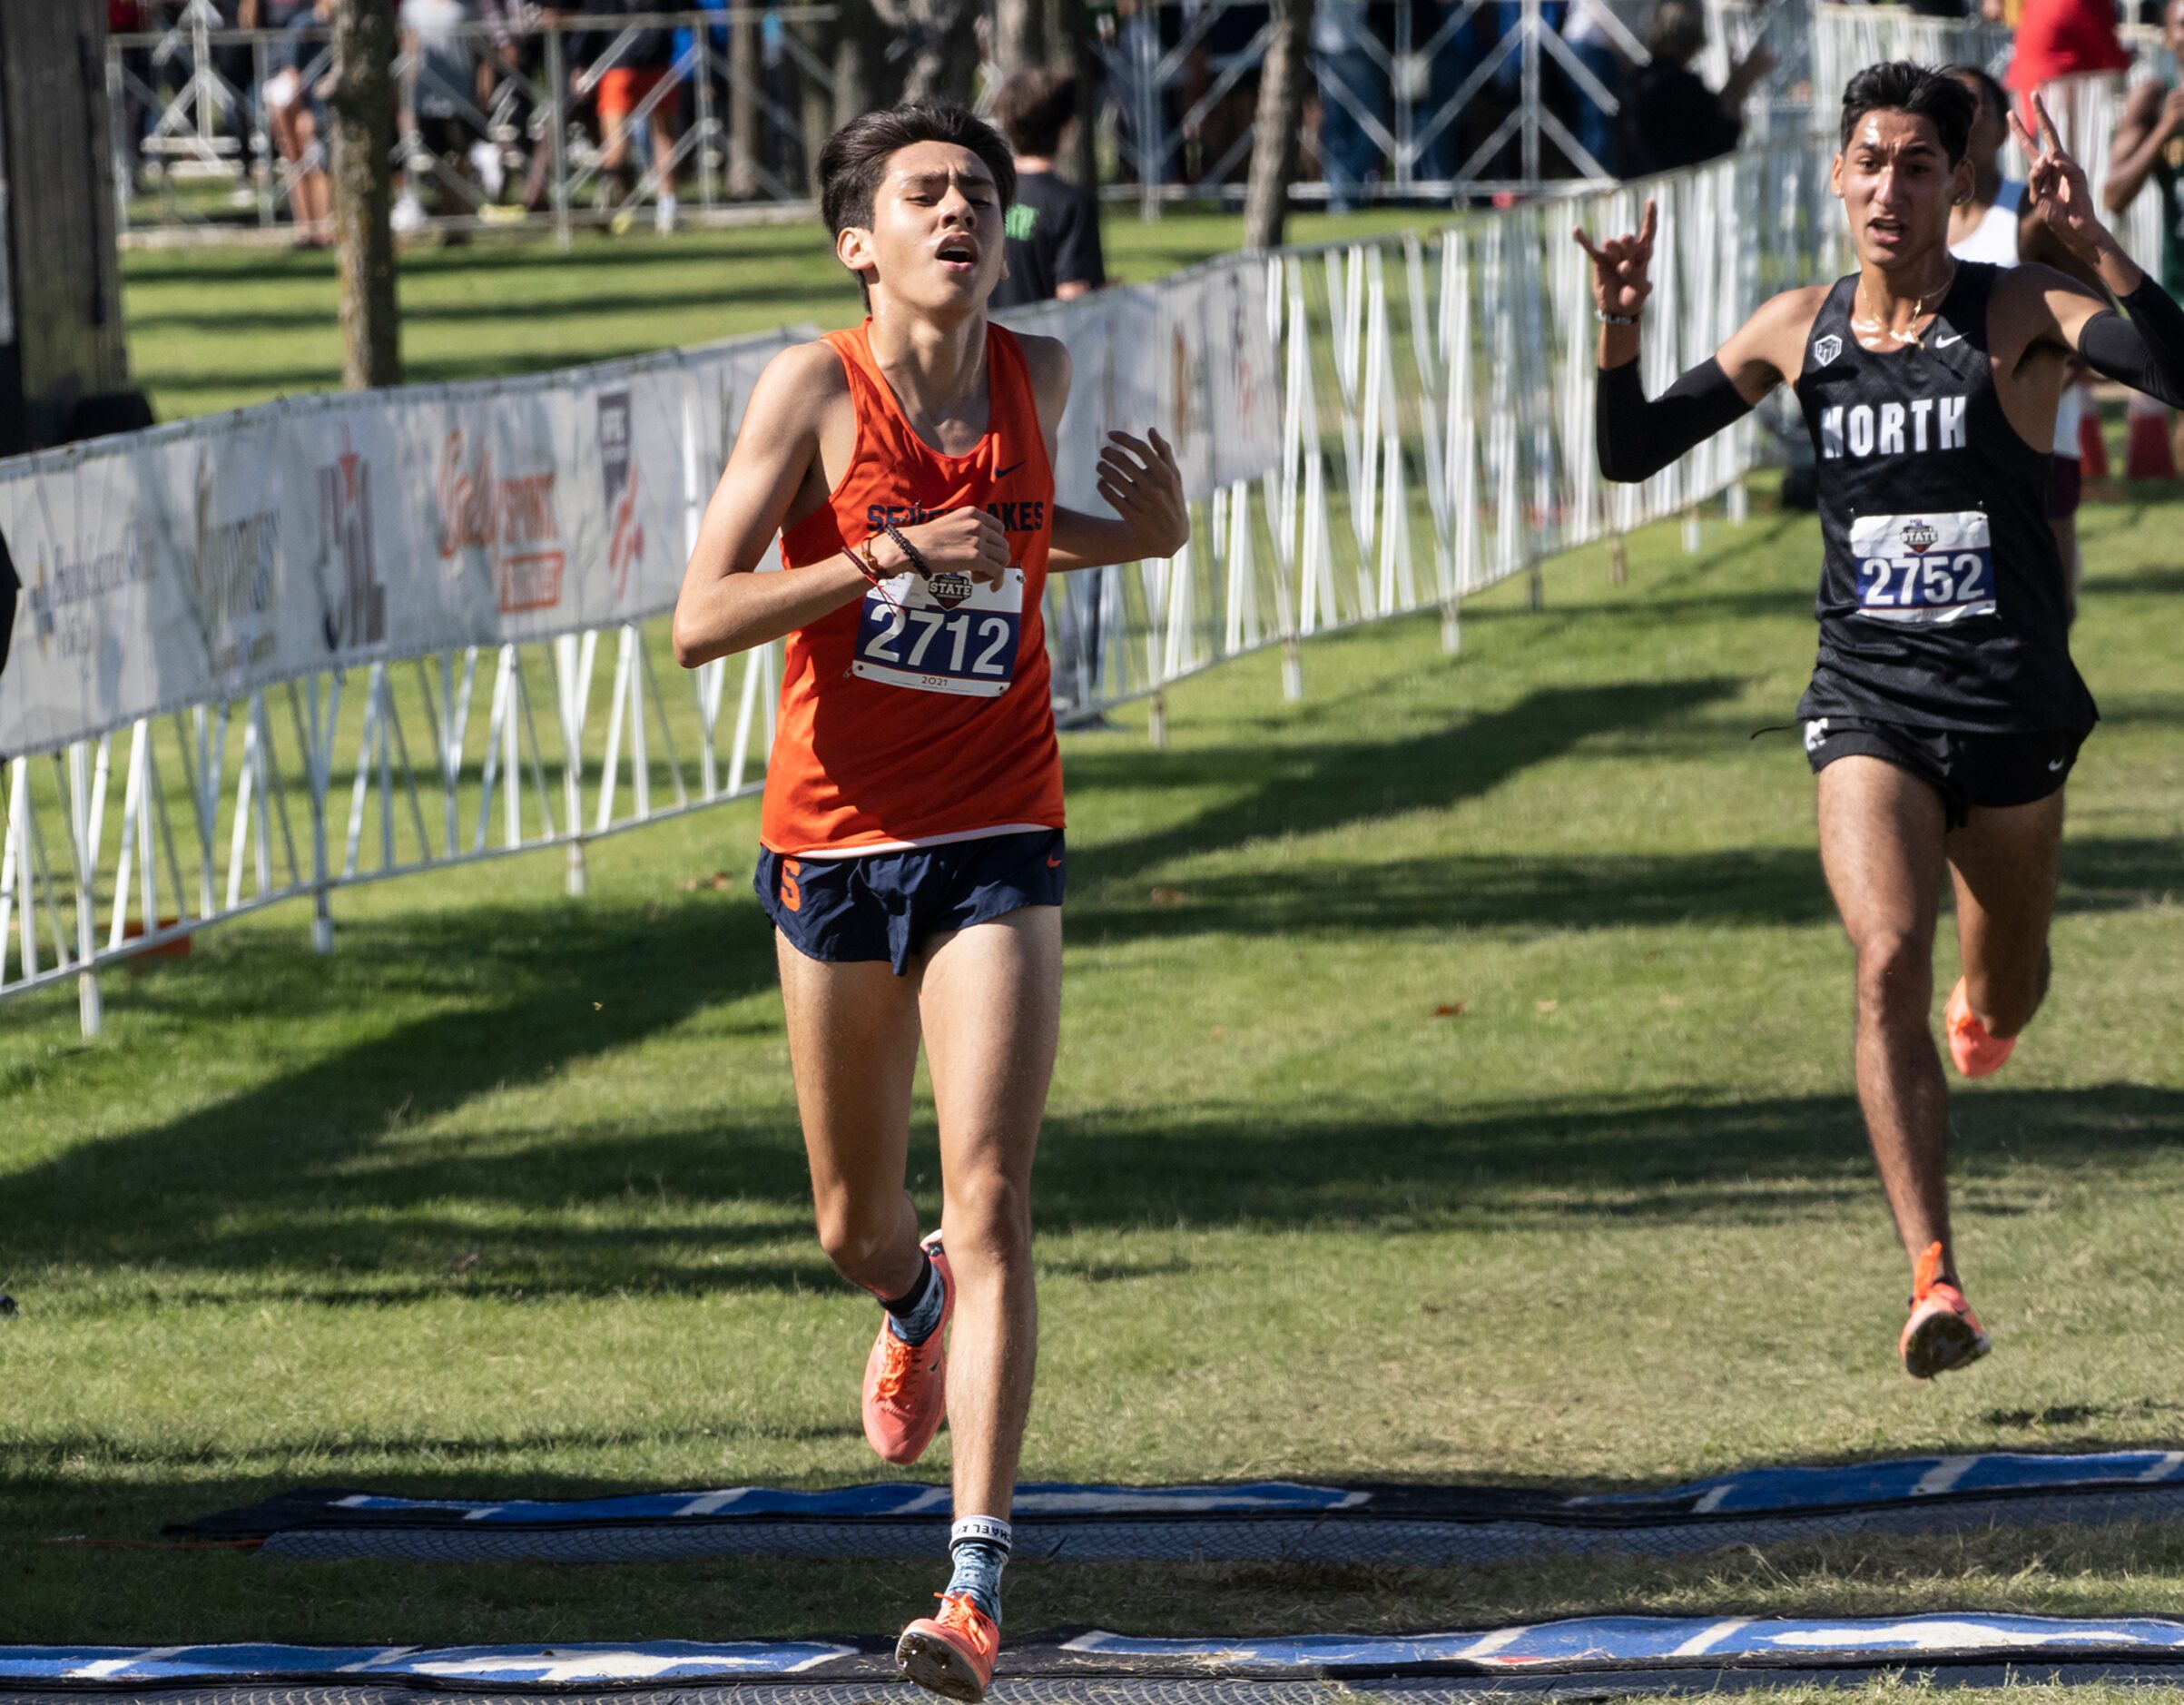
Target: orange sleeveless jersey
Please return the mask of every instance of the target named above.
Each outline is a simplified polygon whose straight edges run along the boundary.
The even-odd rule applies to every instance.
[[[761,841],[774,852],[820,856],[863,853],[1064,824],[1062,783],[1040,604],[1048,571],[1054,484],[1027,362],[1012,333],[988,328],[989,429],[967,455],[937,453],[909,425],[870,348],[869,324],[827,335],[847,374],[858,425],[853,456],[825,505],[783,532],[782,561],[791,573],[882,532],[883,516],[903,528],[949,510],[977,504],[1002,521],[1015,567],[1001,588],[906,575],[788,636],[777,727],[762,801]]]

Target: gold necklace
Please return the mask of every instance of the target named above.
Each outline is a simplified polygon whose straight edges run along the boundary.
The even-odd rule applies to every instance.
[[[1860,320],[1854,313],[1849,321],[1854,335],[1885,337],[1899,346],[1915,344],[1920,340],[1917,331],[1899,332],[1877,316]],[[1935,290],[1922,295],[1917,301],[1910,323],[1914,327],[1929,311],[1927,305],[1929,297],[1933,297],[1936,309],[1953,283],[1956,273],[1956,263],[1952,260],[1949,272]],[[1856,294],[1854,291],[1854,311],[1856,306]]]

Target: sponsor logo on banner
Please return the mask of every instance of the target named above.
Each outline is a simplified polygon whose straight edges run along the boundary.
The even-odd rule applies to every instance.
[[[373,557],[369,462],[346,445],[333,464],[320,469],[320,504],[321,563],[334,571],[333,597],[324,616],[325,640],[330,652],[346,646],[380,644],[386,637],[386,588],[377,577]]]
[[[1178,324],[1172,335],[1171,363],[1171,434],[1179,452],[1187,456],[1205,429],[1203,364],[1193,340]]]
[[[605,499],[612,520],[606,567],[615,579],[615,597],[621,600],[626,594],[629,570],[644,554],[645,532],[635,512],[640,473],[633,458],[630,399],[628,391],[603,392],[598,399],[598,429]]]
[[[27,596],[27,611],[42,658],[75,658],[92,655],[98,649],[104,625],[105,603],[111,596],[148,578],[152,567],[143,551],[137,529],[132,522],[113,545],[86,557],[71,557],[56,552],[50,559],[41,545]]]
[[[554,470],[497,477],[490,445],[481,445],[475,458],[465,466],[463,432],[451,429],[443,447],[436,486],[440,519],[439,554],[444,562],[471,549],[484,553],[491,568],[500,613],[509,615],[554,608],[560,604],[566,564],[556,510]]]
[[[270,620],[274,588],[280,519],[278,511],[262,511],[225,522],[211,522],[201,503],[195,550],[188,585],[215,670],[230,671],[273,655],[279,636]]]

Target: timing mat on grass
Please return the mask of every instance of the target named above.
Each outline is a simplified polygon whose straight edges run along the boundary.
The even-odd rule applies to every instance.
[[[1905,1459],[1843,1466],[1759,1468],[1655,1492],[1585,1495],[1484,1487],[1333,1486],[1271,1483],[1143,1488],[1041,1483],[1019,1487],[1014,1510],[1016,1555],[1074,1561],[1281,1561],[1446,1565],[1567,1553],[1673,1554],[1864,1532],[1929,1533],[2005,1524],[2100,1525],[2126,1521],[2184,1519],[2184,1450],[2076,1455],[2000,1454]],[[629,1561],[713,1556],[926,1558],[944,1548],[951,1503],[946,1487],[891,1483],[811,1493],[750,1487],[569,1501],[418,1500],[344,1489],[302,1489],[168,1530],[197,1539],[261,1540],[268,1554],[313,1560],[379,1556],[426,1561]]]
[[[1184,1705],[1210,1699],[1303,1700],[1313,1682],[1386,1687],[1415,1700],[1576,1678],[1674,1691],[1903,1668],[1958,1680],[1998,1671],[2109,1680],[2184,1675],[2184,1621],[2151,1617],[2071,1620],[1965,1611],[1886,1619],[1590,1617],[1533,1625],[1392,1637],[1324,1635],[1239,1639],[1140,1639],[1101,1631],[1037,1636],[1005,1647],[999,1691],[1031,1699]],[[887,1646],[870,1641],[393,1648],[231,1644],[148,1650],[103,1647],[0,1647],[0,1694],[58,1697],[155,1691],[160,1698],[234,1699],[239,1690],[291,1699],[353,1701],[426,1690],[562,1698],[615,1690],[732,1688],[740,1704],[820,1705],[871,1696],[893,1677]]]

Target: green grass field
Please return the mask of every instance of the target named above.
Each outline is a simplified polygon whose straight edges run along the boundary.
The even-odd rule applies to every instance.
[[[861,312],[855,290],[818,224],[687,232],[670,239],[580,232],[566,252],[532,239],[487,238],[451,250],[426,242],[403,255],[399,285],[406,378],[418,384],[502,376],[703,342],[811,320],[826,329],[852,323]],[[329,254],[218,247],[133,251],[124,260],[124,306],[130,323],[133,382],[146,391],[161,421],[339,385],[340,356],[334,266]],[[1105,228],[1109,273],[1122,282],[1139,282],[1236,247],[1242,226],[1238,217],[1180,212],[1152,224],[1110,215]],[[1398,231],[1418,222],[1418,212],[1387,210],[1340,218],[1311,213],[1292,219],[1289,240],[1299,243]]]
[[[1997,1353],[1971,1373],[1914,1385],[1892,1355],[1906,1287],[1849,1092],[1847,954],[1820,886],[1805,765],[1786,722],[1810,658],[1814,522],[1766,511],[1687,557],[1668,527],[1635,539],[1625,588],[1593,551],[1550,565],[1542,612],[1510,586],[1467,604],[1460,656],[1422,619],[1313,643],[1304,704],[1284,705],[1271,654],[1201,676],[1169,694],[1170,745],[1147,744],[1141,709],[1065,741],[1074,851],[1064,1043],[1037,1177],[1044,1349],[1026,1477],[1132,1481],[1275,1474],[1639,1487],[1754,1464],[1994,1448],[2174,1447],[2184,1426],[2184,1338],[2171,1323],[2184,1199],[2184,778],[2172,498],[2089,509],[2080,654],[2107,716],[2072,784],[2051,1002],[2006,1071],[1954,1101],[1962,1259]],[[939,1565],[304,1566],[223,1552],[51,1544],[155,1539],[161,1523],[309,1483],[487,1496],[878,1478],[854,1413],[872,1309],[832,1276],[813,1243],[766,929],[748,891],[756,811],[744,803],[596,845],[590,897],[567,901],[553,855],[340,894],[339,952],[314,957],[302,907],[267,912],[202,936],[189,960],[107,980],[108,1040],[86,1047],[63,993],[10,1002],[0,1023],[0,1284],[22,1302],[0,1345],[0,1637],[37,1641],[704,1639],[893,1627],[926,1602]],[[1603,1610],[1891,1612],[1954,1608],[2184,1613],[2184,1530],[2155,1527],[1853,1541],[1706,1556],[1465,1570],[1014,1567],[1009,1622],[1183,1632],[1443,1627]],[[581,323],[479,321],[493,335],[569,360]],[[182,394],[183,343],[140,322],[143,372]],[[930,1100],[920,1099],[912,1187],[935,1211]],[[595,301],[684,260],[597,266]],[[733,331],[696,301],[660,338]],[[946,1477],[946,1434],[918,1475]]]

